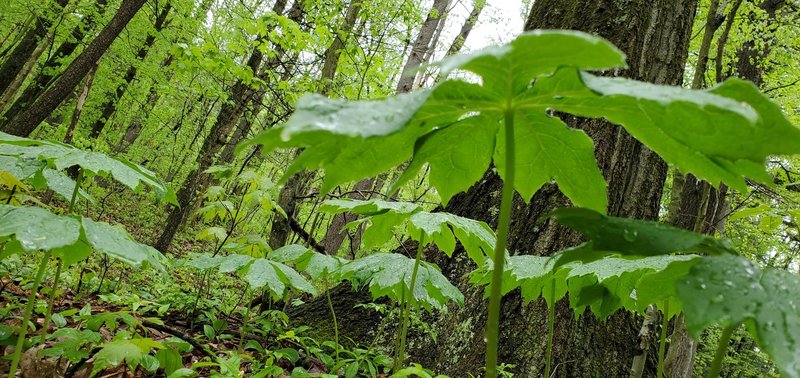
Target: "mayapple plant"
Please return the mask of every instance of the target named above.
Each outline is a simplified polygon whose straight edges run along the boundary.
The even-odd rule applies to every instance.
[[[13,177],[17,187],[22,180],[27,181],[37,189],[49,188],[70,202],[66,215],[57,215],[43,207],[19,206],[10,205],[14,196],[14,187],[9,194],[5,205],[0,203],[0,260],[11,254],[20,253],[43,252],[18,334],[17,342],[10,369],[9,378],[14,376],[20,360],[38,289],[52,257],[59,259],[52,286],[57,288],[62,269],[88,257],[93,250],[105,254],[122,262],[137,267],[148,265],[163,270],[163,256],[153,248],[136,242],[124,229],[74,214],[76,202],[79,196],[91,199],[81,188],[82,182],[95,176],[110,176],[134,191],[140,191],[145,187],[151,188],[158,198],[177,204],[175,194],[166,184],[146,168],[96,152],[87,152],[65,144],[22,138],[0,132],[0,166],[7,177]],[[55,296],[51,293],[43,325],[44,333],[49,327]],[[61,171],[77,166],[77,176],[74,181]]]
[[[430,167],[430,180],[444,202],[476,183],[492,163],[504,183],[494,249],[486,337],[486,376],[496,378],[500,302],[512,201],[515,190],[528,202],[540,186],[554,181],[574,205],[604,213],[607,207],[606,184],[594,157],[592,140],[581,130],[571,128],[555,115],[561,112],[583,117],[604,118],[620,126],[683,173],[690,173],[715,185],[723,182],[736,190],[747,191],[745,177],[768,184],[771,178],[763,167],[768,155],[800,153],[800,130],[789,123],[780,110],[748,82],[733,78],[709,90],[693,90],[652,84],[628,79],[599,76],[588,72],[625,68],[625,55],[606,40],[580,32],[539,30],[522,34],[511,43],[445,59],[437,65],[445,75],[456,69],[473,73],[479,82],[451,78],[431,88],[376,101],[347,101],[306,94],[297,102],[296,111],[285,124],[262,133],[246,143],[263,143],[265,153],[278,148],[305,148],[284,174],[284,179],[304,169],[324,168],[325,173],[320,192],[324,193],[341,184],[373,176],[409,161],[408,168],[391,189],[395,190],[426,164]]]

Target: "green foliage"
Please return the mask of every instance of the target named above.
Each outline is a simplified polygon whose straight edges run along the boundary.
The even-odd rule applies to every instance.
[[[368,285],[373,298],[387,297],[395,301],[399,301],[408,296],[413,307],[422,307],[430,311],[434,308],[443,310],[448,301],[452,300],[462,306],[464,299],[463,294],[446,279],[435,265],[425,262],[420,262],[414,287],[411,287],[411,278],[415,260],[399,254],[391,253],[378,253],[349,262],[341,267],[338,273],[340,278],[351,281],[356,286]]]
[[[633,219],[606,216],[588,209],[578,208],[564,208],[553,211],[552,216],[556,222],[580,232],[590,239],[592,248],[599,250],[611,250],[624,254],[645,256],[650,255],[659,255],[676,252],[718,254],[726,253],[737,254],[728,242],[711,237],[707,235],[688,231],[657,222],[650,222]]]
[[[405,226],[404,234],[424,244],[435,243],[441,250],[451,257],[456,245],[456,239],[461,242],[470,258],[478,264],[483,263],[488,255],[494,247],[496,240],[493,232],[485,223],[443,212],[434,213],[423,211],[421,206],[412,203],[375,200],[364,201],[360,200],[327,200],[320,210],[334,213],[351,212],[365,217],[351,223],[349,227],[356,227],[363,224],[367,225],[362,236],[362,244],[366,247],[378,247],[387,243],[393,237],[393,231],[397,228]]]
[[[279,262],[266,258],[255,258],[250,256],[238,254],[232,254],[228,256],[214,256],[206,253],[197,255],[188,261],[187,265],[202,270],[216,269],[222,273],[230,273],[235,272],[243,278],[253,290],[267,287],[276,299],[282,298],[289,289],[316,295],[316,289],[296,271],[290,267]]]
[[[149,338],[134,338],[132,339],[120,339],[108,342],[101,345],[101,349],[95,355],[95,362],[93,366],[93,373],[101,371],[109,367],[118,366],[124,362],[129,366],[131,370],[135,370],[139,365],[143,365],[145,368],[150,367],[151,372],[158,367],[158,363],[156,359],[148,354],[153,350],[164,348],[162,344]],[[155,360],[155,366],[152,365]]]
[[[157,197],[173,204],[177,204],[175,194],[170,187],[149,170],[141,166],[121,160],[115,159],[101,153],[84,151],[69,145],[53,142],[36,140],[18,137],[0,132],[0,155],[8,165],[18,172],[24,172],[17,177],[33,177],[35,182],[45,179],[48,184],[52,183],[59,194],[70,193],[75,184],[69,187],[67,178],[51,172],[44,173],[48,167],[60,171],[77,165],[86,174],[98,175],[104,177],[109,175],[132,190],[139,191],[146,186],[152,188]]]
[[[68,266],[87,257],[93,249],[132,266],[140,267],[144,264],[163,270],[164,257],[153,248],[136,242],[124,229],[102,222],[97,222],[85,217],[75,216],[59,216],[41,208],[21,206],[0,205],[0,240],[11,241],[5,247],[2,256],[23,251],[51,250],[54,256],[59,257]]]

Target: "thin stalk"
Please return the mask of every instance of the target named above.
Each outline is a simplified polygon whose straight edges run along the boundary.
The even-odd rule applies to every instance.
[[[75,183],[76,181],[70,201],[69,207],[67,211],[68,214],[72,214],[74,209],[74,208],[81,184],[83,179],[84,173],[83,169],[79,168],[77,177]]]
[[[663,306],[662,315],[663,313],[662,325],[661,327],[658,357],[657,373],[656,378],[662,378],[663,374],[665,350],[666,342],[667,330],[669,323],[669,300],[665,300]]]
[[[36,293],[38,288],[41,283],[51,255],[49,250],[44,252],[44,255],[41,261],[28,298],[28,301],[19,331],[19,335],[17,341],[8,377],[10,378],[14,378],[22,355],[22,350],[24,345],[24,341],[28,330],[28,324],[32,316],[33,311],[36,299]]]
[[[48,301],[48,307],[45,316],[43,326],[40,337],[40,342],[44,342],[51,321],[54,304],[56,296],[56,291],[59,283],[60,277],[62,271],[63,261],[60,259],[58,259],[57,269],[54,278],[53,284],[51,288],[51,292]]]
[[[505,113],[505,174],[502,191],[500,210],[497,232],[497,240],[494,252],[494,266],[492,277],[486,337],[487,346],[486,357],[486,378],[497,378],[497,367],[499,332],[500,303],[502,298],[501,291],[502,279],[504,268],[504,254],[506,249],[514,191],[515,161],[514,128],[514,110],[509,108]]]
[[[424,240],[425,234],[421,233],[418,245],[417,253],[415,258],[415,262],[412,273],[409,290],[409,294],[407,295],[406,304],[404,310],[401,332],[400,339],[400,345],[398,355],[399,359],[395,361],[395,367],[394,371],[397,372],[402,366],[405,356],[406,339],[408,330],[410,313],[410,305],[414,300],[413,296],[418,270],[420,264],[422,251],[424,246]]]
[[[63,265],[63,261],[59,259],[50,295],[48,299],[48,306],[45,315],[43,326],[40,337],[40,342],[44,342],[51,321],[54,304],[56,296],[56,291],[58,286]],[[69,205],[67,212],[69,214],[73,213],[75,205],[84,174],[83,170],[79,168]]]
[[[339,350],[340,348],[338,332],[338,324],[334,308],[332,302],[330,292],[330,288],[328,288],[326,283],[326,293],[327,301],[331,314],[334,327],[335,349],[335,353],[334,366],[338,365],[339,359]]]
[[[395,333],[394,347],[393,360],[393,368],[396,373],[398,366],[398,362],[400,359],[399,353],[400,349],[400,341],[402,334],[402,325],[401,323],[399,332]],[[401,285],[401,301],[398,307],[398,319],[402,322],[402,317],[407,301],[406,287]]]
[[[548,334],[546,354],[546,362],[545,373],[544,377],[549,378],[551,373],[554,330],[555,308],[555,282],[554,279],[551,283],[551,292],[549,300],[548,309]]]
[[[723,330],[716,350],[715,355],[709,370],[707,377],[710,378],[715,378],[719,376],[721,369],[722,362],[726,354],[730,339],[733,332],[738,325],[738,324],[727,327]]]

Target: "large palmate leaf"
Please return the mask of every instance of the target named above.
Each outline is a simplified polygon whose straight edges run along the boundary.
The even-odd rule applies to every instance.
[[[364,232],[362,239],[363,244],[368,247],[379,246],[386,243],[393,235],[394,228],[401,226],[406,226],[406,232],[411,238],[425,244],[434,243],[449,256],[453,253],[456,245],[456,239],[462,243],[469,257],[478,264],[482,264],[488,253],[493,250],[496,239],[493,232],[485,223],[447,213],[439,212],[434,213],[423,211],[421,207],[413,203],[397,202],[391,202],[379,200],[329,200],[323,205],[322,210],[337,213],[347,211],[357,214],[367,216],[354,222],[355,225],[362,224],[368,225]]]
[[[715,324],[725,327],[746,323],[761,347],[772,359],[786,377],[800,377],[800,279],[798,275],[775,269],[761,269],[753,263],[742,257],[723,255],[705,258],[691,269],[688,275],[678,282],[677,290],[679,298],[683,303],[687,328],[692,335],[698,336],[703,329]]]
[[[316,289],[294,269],[280,262],[267,258],[257,258],[240,254],[233,254],[226,256],[215,256],[206,253],[193,256],[186,265],[202,270],[216,269],[222,273],[236,273],[245,280],[252,289],[258,289],[266,287],[272,293],[274,298],[278,299],[283,297],[289,289],[316,295]]]
[[[139,191],[145,186],[152,188],[158,198],[177,204],[175,194],[172,189],[152,172],[144,167],[122,160],[113,158],[101,153],[81,150],[66,144],[22,138],[0,132],[0,156],[6,161],[15,160],[13,166],[24,171],[43,171],[47,168],[51,168],[61,171],[76,165],[80,167],[83,171],[91,174],[103,176],[110,176],[135,191]],[[46,175],[39,173],[47,183],[55,185],[54,189],[62,195],[67,194],[59,187],[63,186],[63,177],[57,177],[50,172]],[[30,173],[22,176],[27,178]]]
[[[715,185],[724,182],[740,190],[747,190],[743,177],[749,177],[767,183],[771,180],[764,169],[765,157],[776,154],[791,154],[800,152],[800,130],[789,122],[777,106],[771,102],[750,83],[733,78],[708,91],[698,91],[675,87],[660,86],[621,78],[598,77],[565,67],[550,77],[543,78],[518,100],[521,107],[542,110],[549,108],[588,117],[602,117],[625,127],[628,132],[682,171],[695,174]]]
[[[164,271],[163,262],[165,258],[156,250],[146,245],[136,242],[125,230],[120,227],[78,216],[60,216],[41,208],[35,207],[0,205],[0,241],[9,239],[11,243],[4,248],[13,252],[48,250],[52,252],[53,256],[58,257],[68,266],[87,257],[94,250],[132,266],[138,267],[148,265]]]
[[[430,311],[434,308],[443,309],[449,300],[455,301],[459,305],[463,305],[464,298],[462,293],[447,280],[435,265],[421,260],[413,289],[411,287],[411,280],[415,260],[399,254],[387,253],[379,253],[351,261],[340,268],[338,273],[340,278],[352,282],[355,287],[368,285],[373,298],[386,297],[396,301],[411,297],[411,304],[415,307],[422,307]],[[408,296],[409,290],[412,295]]]
[[[588,209],[576,208],[562,208],[553,212],[552,216],[558,223],[576,230],[587,236],[595,250],[619,252],[623,254],[640,255],[658,255],[676,252],[698,252],[710,254],[732,253],[737,254],[729,242],[706,235],[677,228],[662,223],[625,218],[607,216]]]

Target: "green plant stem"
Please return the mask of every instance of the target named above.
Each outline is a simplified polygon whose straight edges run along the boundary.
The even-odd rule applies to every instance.
[[[58,259],[57,269],[54,278],[53,284],[51,288],[51,292],[48,301],[48,307],[45,316],[43,326],[40,337],[40,342],[44,342],[51,321],[54,304],[56,296],[56,291],[59,283],[60,277],[62,271],[63,261],[60,259]]]
[[[83,179],[84,173],[83,169],[79,168],[78,173],[72,195],[70,200],[70,204],[67,211],[68,214],[72,214],[75,206],[81,184]]]
[[[707,375],[708,378],[715,378],[719,376],[721,369],[722,362],[726,354],[730,339],[733,332],[738,325],[739,324],[735,324],[725,328],[722,332],[715,355]]]
[[[22,355],[22,351],[28,328],[35,304],[37,290],[41,283],[51,255],[49,250],[44,252],[44,255],[41,261],[28,298],[28,302],[26,306],[25,311],[19,331],[18,337],[8,376],[10,378],[14,378]]]
[[[667,330],[669,323],[669,300],[665,300],[663,305],[662,314],[663,314],[662,325],[660,335],[659,349],[658,353],[657,378],[661,378],[663,376],[663,372],[666,341]]]
[[[552,364],[552,354],[553,346],[554,330],[555,308],[555,282],[554,279],[551,283],[551,292],[548,305],[548,335],[546,351],[546,360],[545,373],[544,377],[549,378],[550,376]]]
[[[514,191],[515,161],[514,130],[513,126],[514,120],[514,110],[510,108],[505,112],[505,174],[502,191],[500,210],[496,235],[497,239],[494,252],[494,268],[492,274],[489,308],[486,336],[487,347],[486,354],[486,378],[497,378],[497,365],[499,334],[499,324],[502,282],[502,278],[504,270],[504,254],[506,249]]]
[[[425,234],[421,233],[418,245],[417,253],[415,259],[415,263],[413,267],[409,290],[405,304],[401,328],[399,352],[398,353],[398,358],[395,362],[395,367],[394,372],[399,371],[402,367],[405,356],[406,338],[409,324],[410,310],[410,306],[413,301],[414,290],[419,266],[421,261],[421,255],[423,250]]]
[[[334,366],[338,365],[339,359],[339,348],[340,350],[338,331],[338,324],[334,308],[332,302],[330,292],[330,288],[328,288],[326,283],[326,293],[327,301],[331,314],[334,327],[335,351]]]

